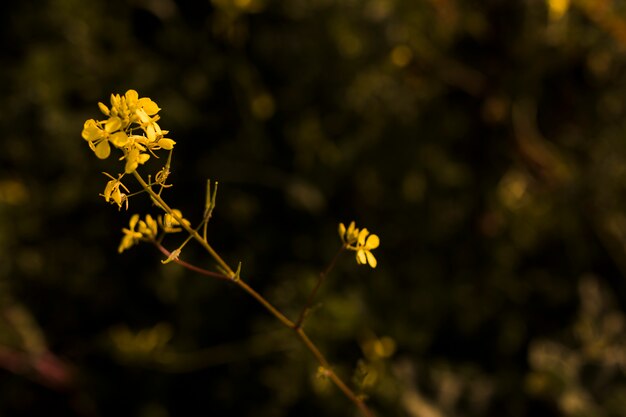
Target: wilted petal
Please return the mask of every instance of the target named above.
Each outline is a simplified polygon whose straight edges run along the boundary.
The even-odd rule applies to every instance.
[[[104,196],[106,202],[108,202],[111,197],[112,192],[117,181],[115,180],[112,180],[108,181],[104,191],[103,197]]]

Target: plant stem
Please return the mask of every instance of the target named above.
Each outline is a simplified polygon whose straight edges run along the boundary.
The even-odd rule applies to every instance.
[[[325,370],[328,376],[333,382],[344,394],[350,400],[356,405],[364,417],[375,417],[361,398],[354,393],[332,369],[326,358],[309,338],[301,327],[289,319],[260,294],[240,278],[205,240],[191,226],[184,222],[182,217],[176,214],[154,190],[146,183],[138,172],[134,171],[134,176],[142,186],[158,204],[180,224],[214,259],[227,274],[221,274],[201,268],[178,259],[172,259],[178,264],[200,274],[220,279],[226,279],[233,282],[254,298],[286,327],[293,330],[319,363]],[[169,257],[171,253],[156,241],[154,243],[160,251]],[[324,275],[333,267],[339,252],[332,261]],[[315,293],[321,284],[321,278],[316,287]]]
[[[159,205],[179,223],[181,227],[185,229],[214,259],[218,264],[227,274],[231,279],[235,276],[234,272],[212,247],[189,225],[183,221],[183,218],[175,213],[158,194],[154,192],[137,171],[133,171],[134,176],[142,186]]]
[[[332,260],[324,271],[320,272],[318,279],[315,286],[309,295],[305,304],[301,311],[299,316],[295,324],[295,328],[301,328],[307,314],[310,309],[319,289],[334,266],[339,256],[347,246],[344,243],[340,248],[335,255]]]
[[[203,275],[233,282],[254,298],[261,304],[286,327],[294,331],[298,337],[319,363],[324,369],[327,375],[331,380],[343,393],[347,398],[355,404],[364,417],[374,417],[374,415],[361,398],[356,395],[332,369],[329,362],[301,327],[296,326],[294,322],[289,319],[261,295],[255,290],[242,280],[234,280],[229,276],[204,269],[179,259],[173,259],[174,262],[190,270]],[[158,242],[153,241],[153,244],[165,255],[169,257],[171,253]]]

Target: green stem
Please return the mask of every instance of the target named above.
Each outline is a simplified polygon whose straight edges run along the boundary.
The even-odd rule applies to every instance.
[[[209,245],[207,241],[202,238],[197,231],[193,229],[190,225],[183,221],[183,218],[174,212],[157,193],[155,193],[136,170],[133,173],[135,177],[142,186],[159,205],[179,223],[181,227],[185,229],[213,258],[223,270],[227,273],[230,278],[234,278],[235,274],[225,261],[221,258],[213,248]]]

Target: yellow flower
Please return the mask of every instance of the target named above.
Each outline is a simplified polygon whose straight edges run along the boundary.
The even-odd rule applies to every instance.
[[[87,140],[90,147],[95,153],[98,158],[105,159],[110,155],[110,147],[109,142],[120,149],[127,144],[129,139],[127,135],[124,131],[120,131],[121,125],[121,120],[117,117],[112,117],[103,122],[90,119],[85,122],[82,133],[82,137]]]
[[[118,253],[122,253],[124,250],[128,249],[138,242],[142,237],[142,233],[134,230],[139,220],[139,214],[135,214],[130,218],[129,228],[122,228],[124,235],[120,244],[118,248]]]
[[[174,233],[182,231],[181,225],[171,214],[167,213],[163,217],[159,217],[159,220],[164,232],[167,233]],[[183,218],[181,211],[177,209],[171,210],[180,218],[182,218],[184,224],[188,226],[191,225],[189,221]]]
[[[158,115],[151,118],[144,109],[137,109],[135,112],[139,120],[137,122],[141,128],[146,134],[149,142],[155,142],[159,138],[163,136],[162,130],[161,129],[157,122],[159,119]]]
[[[380,243],[379,237],[374,234],[369,234],[368,229],[362,229],[359,233],[356,248],[356,259],[359,264],[369,264],[369,267],[376,268],[377,264],[377,260],[371,252],[371,250],[377,248]]]
[[[109,181],[108,182],[105,188],[103,196],[106,202],[110,202],[112,200],[113,203],[117,204],[120,209],[123,203],[126,202],[126,207],[128,210],[128,199],[126,194],[120,191],[120,187],[124,189],[127,193],[129,190],[124,186],[120,180],[121,176],[117,179],[114,178]]]
[[[347,229],[343,223],[340,223],[338,229],[340,237],[346,248],[356,252],[356,259],[358,264],[369,264],[370,267],[375,268],[377,265],[377,261],[371,251],[379,246],[380,240],[378,236],[374,234],[370,234],[366,228],[362,229],[357,229],[352,221]]]
[[[158,228],[157,223],[149,214],[145,216],[145,221],[141,220],[139,223],[138,231],[142,234],[142,236],[149,239],[153,239],[156,237]]]
[[[140,152],[140,148],[137,146],[133,146],[127,153],[125,157],[126,158],[125,171],[127,173],[131,173],[136,170],[139,164],[143,164],[150,158],[149,154]]]
[[[347,229],[343,223],[339,223],[339,234],[343,242],[348,245],[353,244],[357,239],[359,230],[355,228],[355,223],[356,222],[352,221]]]
[[[110,109],[102,103],[98,103],[100,109],[106,116],[116,116],[120,118],[122,122],[123,129],[125,129],[132,123],[139,123],[139,117],[137,116],[136,111],[141,109],[149,116],[156,115],[160,109],[156,103],[147,97],[139,98],[138,93],[134,90],[128,90],[123,97],[118,94],[111,96],[111,107]]]
[[[155,220],[150,215],[146,215],[145,221],[143,220],[139,220],[139,214],[135,214],[130,218],[129,228],[122,228],[124,235],[117,251],[120,253],[136,244],[140,239],[149,240],[156,238],[158,228]],[[136,226],[138,230],[135,230]]]

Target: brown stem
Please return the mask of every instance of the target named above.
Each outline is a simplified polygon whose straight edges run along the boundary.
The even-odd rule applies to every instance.
[[[187,262],[181,260],[177,258],[171,259],[171,261],[200,274],[223,280],[231,280],[231,278],[223,274],[207,270],[196,266]],[[162,253],[169,258],[171,256],[171,252],[164,247],[157,241],[151,241],[159,250]]]
[[[295,323],[290,320],[250,286],[240,279],[236,280],[223,274],[218,273],[201,268],[179,259],[173,259],[172,261],[186,268],[202,275],[229,281],[233,282],[258,301],[262,305],[285,326],[293,330],[306,347],[313,355],[318,362],[324,369],[327,375],[339,389],[343,392],[345,396],[357,406],[364,417],[374,417],[374,415],[361,398],[356,395],[332,369],[330,363],[311,340],[301,327],[297,327]],[[165,255],[169,257],[171,252],[155,241],[152,243]]]
[[[179,259],[171,259],[175,262],[184,267],[200,274],[220,279],[229,280],[233,282],[254,298],[285,326],[295,331],[302,342],[325,370],[328,376],[333,382],[344,394],[350,400],[356,405],[364,417],[375,417],[361,398],[356,395],[331,368],[329,363],[325,357],[308,337],[302,328],[289,319],[261,295],[241,279],[203,238],[169,207],[158,194],[154,192],[138,173],[134,170],[133,174],[142,186],[159,205],[169,214],[174,217],[185,230],[197,241],[202,245],[227,274],[222,274],[207,270],[188,263]],[[155,241],[154,243],[160,251],[169,257],[171,253]],[[335,261],[335,258],[327,270],[331,269]],[[322,284],[318,281],[317,289]]]

